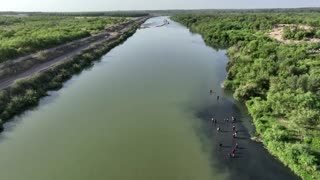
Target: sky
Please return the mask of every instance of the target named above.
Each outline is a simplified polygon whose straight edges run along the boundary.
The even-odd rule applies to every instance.
[[[241,9],[264,8],[284,8],[307,7],[320,7],[320,0],[0,0],[0,11],[65,11],[100,11],[123,10],[149,10],[172,9]]]

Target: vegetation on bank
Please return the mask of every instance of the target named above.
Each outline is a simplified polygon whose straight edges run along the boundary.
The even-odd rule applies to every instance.
[[[118,23],[127,21],[127,18],[96,17],[54,16],[29,16],[25,17],[9,16],[0,16],[0,62],[4,61],[35,52],[39,50],[45,49],[78,39],[89,36],[93,34],[101,32],[107,26]]]
[[[257,132],[267,149],[298,175],[304,179],[320,179],[320,54],[316,52],[320,47],[320,43],[291,43],[285,44],[269,37],[268,32],[278,24],[301,24],[313,27],[314,37],[320,29],[320,13],[286,13],[224,13],[196,15],[176,15],[173,19],[187,26],[193,31],[200,33],[208,44],[216,48],[221,47],[228,47],[228,54],[230,60],[227,66],[228,76],[225,82],[225,87],[234,91],[234,98],[245,102],[252,117]]]
[[[101,57],[114,47],[123,42],[129,37],[134,34],[138,26],[136,25],[126,32],[118,38],[109,42],[102,43],[84,51],[82,53],[47,70],[37,74],[32,77],[18,81],[12,86],[4,90],[0,91],[0,124],[2,129],[2,124],[10,120],[14,116],[23,112],[27,109],[33,106],[37,105],[41,97],[46,96],[48,91],[58,89],[62,87],[64,82],[71,78],[73,74],[76,74],[82,71],[84,68],[92,66],[94,61],[98,60]]]

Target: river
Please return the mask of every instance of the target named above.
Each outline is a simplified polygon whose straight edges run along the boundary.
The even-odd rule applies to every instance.
[[[84,71],[67,82],[62,90],[50,92],[50,96],[42,99],[39,106],[27,112],[5,125],[5,131],[0,136],[0,180],[97,180],[101,179],[120,180],[187,180],[254,179],[298,179],[289,170],[267,153],[260,143],[251,142],[248,135],[253,131],[250,119],[245,109],[234,101],[230,94],[223,92],[221,85],[226,76],[225,66],[228,60],[224,51],[218,51],[206,46],[200,35],[191,33],[188,29],[177,23],[170,21],[169,25],[158,27],[166,17],[148,19],[147,25],[151,28],[140,29],[123,44],[113,49],[92,67]],[[237,126],[240,130],[238,140],[232,140],[230,124],[220,121],[224,118],[234,116],[239,120]],[[240,143],[236,158],[229,158],[228,154],[235,142]],[[222,129],[221,133],[216,132],[215,127],[211,127],[210,120],[212,116],[218,119],[218,124]],[[213,95],[208,94],[210,89],[214,91]],[[218,143],[223,143],[223,148],[218,147]],[[218,102],[216,98],[218,94],[221,98]]]

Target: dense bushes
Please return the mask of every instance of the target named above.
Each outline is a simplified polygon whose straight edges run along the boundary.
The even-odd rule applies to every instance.
[[[227,66],[228,76],[224,87],[234,91],[235,98],[245,102],[252,117],[257,132],[261,137],[268,150],[301,177],[305,179],[320,179],[320,101],[320,54],[309,52],[320,48],[319,44],[304,43],[284,44],[270,38],[266,33],[278,24],[302,24],[314,27],[312,33],[319,31],[320,23],[320,14],[314,13],[245,13],[220,14],[192,16],[187,15],[173,17],[178,21],[187,26],[192,30],[202,34],[206,42],[214,47],[229,46],[228,53],[230,60]],[[315,35],[304,31],[306,34],[299,33],[300,29],[295,30],[289,29],[285,34],[293,33],[293,39],[298,39],[310,37]]]
[[[109,25],[116,23],[127,21],[126,18],[95,17],[91,17],[85,18],[86,17],[44,16],[17,17],[0,16],[0,62],[43,49],[65,43],[73,40],[82,38],[90,35],[90,34],[99,32]]]
[[[283,119],[278,119],[271,115],[272,113],[269,102],[261,100],[260,98],[255,98],[247,102],[247,106],[251,115],[253,116],[255,126],[257,131],[262,138],[265,145],[270,152],[277,157],[286,165],[299,175],[305,179],[318,179],[319,175],[319,157],[317,154],[319,149],[315,146],[310,143],[305,141],[305,139],[313,139],[313,135],[319,138],[319,134],[315,135],[307,134],[301,137],[296,134],[292,128],[296,128],[297,131],[304,130],[306,129],[299,125],[305,123],[303,122],[296,124],[293,123],[294,127],[290,128],[291,125],[286,123],[290,123]],[[315,140],[315,144],[320,142]],[[302,116],[295,118],[298,119]]]

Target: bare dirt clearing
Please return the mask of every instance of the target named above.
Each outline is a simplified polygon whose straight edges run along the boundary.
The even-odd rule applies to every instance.
[[[307,25],[303,25],[285,24],[279,24],[273,28],[268,34],[271,38],[278,40],[278,41],[286,44],[293,43],[307,42],[308,43],[320,43],[320,39],[318,38],[308,38],[300,40],[292,40],[283,38],[284,30],[287,27],[297,27],[304,30],[308,31],[312,30],[312,27]]]

